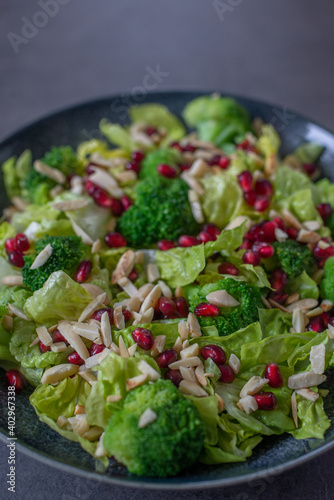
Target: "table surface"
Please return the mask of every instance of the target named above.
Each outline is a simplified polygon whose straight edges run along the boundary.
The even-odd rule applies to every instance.
[[[22,126],[48,113],[79,102],[116,93],[124,93],[132,103],[143,87],[148,91],[146,75],[153,70],[160,75],[151,86],[154,90],[175,89],[204,89],[230,92],[270,101],[302,113],[334,131],[334,112],[333,89],[334,66],[331,62],[334,40],[332,24],[334,4],[327,0],[317,4],[311,0],[270,2],[263,0],[214,0],[207,2],[199,0],[142,0],[138,2],[127,0],[109,2],[82,0],[27,0],[0,2],[0,106],[1,112],[0,139]],[[164,500],[209,499],[259,500],[267,498],[291,500],[320,498],[326,500],[334,497],[332,485],[334,450],[310,462],[278,476],[232,488],[190,492],[164,492],[144,491],[108,486],[62,472],[18,453],[16,491],[18,498],[35,499],[89,500],[95,498]],[[1,498],[10,498],[5,477],[8,450],[1,442]]]

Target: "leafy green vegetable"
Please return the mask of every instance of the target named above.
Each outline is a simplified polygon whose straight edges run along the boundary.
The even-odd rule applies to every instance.
[[[278,135],[273,126],[269,125],[264,125],[261,130],[261,134],[257,142],[257,148],[265,157],[269,157],[271,155],[277,155],[280,145],[280,139]]]
[[[161,177],[157,170],[158,164],[167,164],[175,167],[182,162],[182,157],[178,150],[174,148],[160,148],[160,149],[150,152],[147,154],[142,162],[142,164],[139,176],[142,179],[149,179],[153,177]]]
[[[167,137],[168,141],[176,141],[182,138],[185,134],[185,128],[179,119],[168,110],[168,108],[160,104],[152,103],[145,104],[129,107],[129,114],[132,121],[155,127],[164,129],[167,133]]]
[[[320,288],[322,297],[329,300],[334,303],[334,257],[331,257],[326,260],[324,267],[324,276],[321,282]]]
[[[293,153],[302,163],[307,164],[312,164],[318,160],[324,150],[324,147],[316,143],[312,142],[307,142],[309,143],[304,143],[299,146]]]
[[[319,297],[319,289],[315,281],[304,271],[300,275],[293,279],[288,281],[285,290],[290,295],[294,293],[298,293],[301,299],[309,298],[318,299]]]
[[[283,242],[278,242],[274,243],[275,253],[280,262],[281,266],[288,276],[290,278],[295,278],[304,272],[311,273],[315,271],[316,267],[316,262],[311,251],[307,245],[301,244],[294,240],[289,239]]]
[[[5,188],[8,196],[11,198],[15,196],[22,196],[22,189],[24,181],[31,167],[32,161],[32,156],[30,150],[25,150],[18,158],[14,157],[9,158],[2,166]]]
[[[110,143],[121,147],[128,151],[136,149],[136,144],[131,138],[129,131],[125,129],[125,128],[118,124],[111,123],[106,119],[102,119],[100,123],[100,130],[102,134],[110,141]]]

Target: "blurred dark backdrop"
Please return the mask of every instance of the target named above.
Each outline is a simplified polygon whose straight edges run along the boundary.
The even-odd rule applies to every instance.
[[[174,89],[204,89],[241,94],[270,101],[305,114],[329,128],[334,129],[334,109],[333,92],[334,4],[328,0],[269,1],[263,0],[115,0],[110,1],[94,0],[0,0],[0,138],[46,113],[86,100],[122,92],[132,98],[149,86],[155,90]],[[332,467],[334,451],[273,479],[212,492],[168,493],[145,492],[104,486],[63,473],[18,454],[17,498],[36,499],[88,500],[98,498],[163,500],[214,499],[231,498],[235,500],[286,499],[332,499]],[[1,498],[7,498],[4,474],[1,474]],[[7,453],[6,446],[0,443],[1,462],[5,464]]]

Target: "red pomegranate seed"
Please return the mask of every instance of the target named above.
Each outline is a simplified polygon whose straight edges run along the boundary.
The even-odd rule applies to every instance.
[[[208,233],[203,231],[200,234],[199,232],[198,238],[201,242],[206,243],[210,241],[215,241],[216,239],[216,237],[214,237]]]
[[[79,265],[75,274],[74,279],[76,282],[81,283],[85,282],[89,277],[92,269],[92,262],[88,260],[83,260]]]
[[[220,155],[214,155],[211,159],[207,160],[207,162],[210,166],[219,165],[219,164],[221,157]]]
[[[312,176],[315,172],[317,167],[313,164],[303,164],[303,168],[305,172],[308,176]]]
[[[253,207],[255,203],[256,199],[256,194],[254,190],[249,190],[251,191],[244,192],[244,194],[243,196],[245,200],[248,205]]]
[[[176,247],[176,244],[172,241],[165,239],[166,240],[161,240],[157,243],[158,249],[162,251],[166,251],[168,250]]]
[[[270,280],[271,287],[278,293],[283,291],[287,283],[287,276],[285,272],[281,269],[277,269],[272,272],[272,274]]]
[[[205,359],[205,360],[209,358],[213,360],[215,364],[220,364],[224,365],[226,361],[226,354],[224,350],[219,346],[215,345],[207,345],[203,347],[202,347],[200,351],[201,356]]]
[[[193,236],[185,235],[181,235],[178,241],[178,245],[181,247],[189,247],[198,245],[202,243],[202,242],[195,237]]]
[[[276,238],[275,233],[276,226],[274,222],[273,221],[269,221],[262,224],[260,228],[256,231],[256,235],[255,239],[259,241],[267,243],[271,243],[275,241]]]
[[[249,141],[250,140],[245,139],[245,140],[236,145],[237,149],[240,149],[248,151],[250,147],[251,148],[252,147]]]
[[[234,381],[235,377],[235,375],[231,367],[227,365],[219,364],[221,365],[218,365],[221,375],[219,381],[225,383],[230,383]]]
[[[87,175],[91,175],[95,173],[95,170],[96,166],[92,163],[90,163],[86,166],[85,171]]]
[[[189,312],[189,306],[187,300],[183,297],[179,297],[175,299],[175,301],[176,309],[180,316],[180,317],[184,318],[188,316]]]
[[[177,351],[171,348],[169,348],[157,356],[156,361],[157,363],[160,368],[167,368],[170,364],[178,360],[178,355]]]
[[[165,164],[161,164],[157,166],[157,170],[159,174],[167,178],[174,178],[176,177],[178,173],[176,169],[173,167],[169,165]]]
[[[277,399],[274,393],[270,392],[261,392],[259,393],[254,395],[254,397],[258,405],[258,409],[261,410],[266,410],[270,411],[275,409],[277,405]]]
[[[90,348],[89,350],[90,356],[92,356],[100,353],[105,349],[105,345],[103,344],[99,344],[93,343]]]
[[[283,383],[283,378],[281,374],[280,370],[276,362],[271,362],[266,365],[264,373],[264,377],[269,380],[268,385],[273,388],[278,388],[282,387]]]
[[[269,198],[273,195],[273,187],[271,183],[268,180],[264,179],[260,179],[255,183],[255,187],[254,188],[257,195],[260,195],[265,196]]]
[[[8,238],[5,243],[5,247],[7,254],[9,254],[15,250],[15,239],[13,238]]]
[[[274,247],[271,245],[264,245],[258,249],[258,252],[261,258],[269,258],[273,256],[274,254]]]
[[[145,154],[141,151],[139,150],[131,152],[131,157],[133,161],[141,163],[145,156]]]
[[[330,313],[328,312],[323,312],[321,315],[321,317],[323,321],[326,328],[327,328],[330,318]]]
[[[207,223],[203,226],[202,231],[207,233],[213,237],[215,241],[217,237],[221,232],[221,231],[215,224],[211,223]]]
[[[113,324],[113,309],[111,308],[106,307],[99,309],[92,314],[91,319],[93,319],[100,322],[103,314],[106,312],[108,313],[109,319],[111,324]]]
[[[298,236],[298,230],[294,228],[290,227],[291,228],[286,228],[286,232],[288,235],[290,239],[292,239],[296,240]]]
[[[226,157],[221,156],[219,160],[218,165],[224,170],[228,168],[230,164],[230,159]]]
[[[252,250],[245,250],[247,251],[243,254],[242,259],[245,264],[250,264],[254,266],[256,266],[260,265],[261,261],[261,259],[260,255]]]
[[[175,314],[176,310],[176,305],[172,299],[165,297],[160,297],[158,304],[159,309],[163,315],[167,317],[167,318],[172,316]]]
[[[136,269],[137,268],[133,268],[129,275],[128,274],[128,279],[130,279],[132,281],[136,281],[138,278],[138,273]]]
[[[307,330],[314,331],[320,333],[324,331],[325,329],[325,325],[323,319],[321,315],[318,316],[310,318],[310,320],[307,328],[309,329]]]
[[[332,326],[334,326],[334,316],[333,316],[329,319],[328,324],[330,324]]]
[[[184,146],[183,145],[182,150],[184,152],[192,152],[196,151],[197,148],[191,144],[188,144]]]
[[[56,329],[52,334],[53,343],[57,343],[62,342],[67,343],[66,339],[64,338],[58,329]]]
[[[124,209],[123,205],[121,201],[115,198],[111,198],[111,208],[113,215],[118,216],[116,217],[121,216],[124,211]]]
[[[171,149],[172,148],[174,148],[180,150],[178,151],[182,151],[182,146],[178,143],[180,142],[174,141],[170,144]]]
[[[128,196],[124,195],[123,197],[122,195],[121,201],[124,211],[126,211],[133,205],[132,201]]]
[[[178,370],[176,370],[168,369],[165,374],[164,377],[165,379],[169,380],[177,387],[179,387],[180,382],[184,379],[183,378],[180,371]]]
[[[253,245],[253,240],[252,240],[245,238],[243,241],[242,245],[238,248],[248,250],[252,249]]]
[[[215,305],[207,303],[201,303],[196,306],[194,310],[194,314],[197,316],[215,316],[219,315],[219,308]]]
[[[255,211],[259,212],[263,212],[267,210],[269,208],[270,202],[269,198],[268,198],[265,196],[258,196],[255,201],[254,206]]]
[[[83,365],[85,362],[79,355],[75,350],[74,352],[67,356],[67,361],[70,363],[77,365]]]
[[[22,374],[17,370],[16,369],[12,369],[7,371],[5,375],[7,384],[9,386],[14,387],[16,392],[19,393],[22,391],[26,384],[26,380]]]
[[[288,294],[282,293],[283,292],[276,293],[272,291],[271,293],[270,291],[269,297],[274,300],[280,304],[284,304],[287,298],[288,298]]]
[[[105,208],[111,208],[112,202],[110,197],[105,191],[98,187],[96,187],[93,192],[92,195],[93,199],[96,204]]]
[[[138,344],[139,348],[140,348],[147,351],[152,349],[154,341],[154,338],[152,333],[151,330],[140,327],[137,327],[136,329],[132,331],[132,337],[134,341]]]
[[[320,248],[317,244],[313,249],[313,254],[316,259],[320,261],[322,260],[326,260],[328,258],[332,256],[334,256],[334,247],[330,246],[324,249]]]
[[[126,163],[125,167],[127,170],[131,170],[135,172],[137,174],[139,174],[141,167],[140,162],[136,161],[131,161]]]
[[[96,185],[87,179],[85,182],[85,188],[87,192],[90,196],[93,196],[93,194],[96,189],[101,189]]]
[[[326,221],[326,219],[332,215],[332,208],[330,204],[328,203],[320,203],[316,207],[323,220]]]
[[[252,187],[253,178],[251,172],[245,170],[237,176],[239,184],[241,188],[244,193],[251,191]]]
[[[279,217],[275,217],[272,222],[275,224],[275,227],[281,229],[281,230],[286,232],[286,227],[284,221]]]
[[[125,322],[130,321],[128,320],[132,319],[132,315],[130,311],[126,309],[122,309],[122,312]]]
[[[146,126],[145,132],[148,136],[152,136],[154,134],[158,132],[157,128],[152,126],[148,126],[147,128]]]
[[[182,173],[183,172],[189,170],[191,166],[190,164],[179,164],[179,167]]]
[[[108,247],[114,248],[118,248],[126,246],[126,240],[122,234],[115,232],[110,232],[105,235],[105,242]]]
[[[22,253],[19,252],[15,250],[11,252],[10,252],[8,256],[8,259],[11,265],[12,265],[19,268],[23,268],[25,264],[25,262]]]
[[[30,246],[28,239],[26,235],[22,233],[18,233],[14,239],[15,243],[15,249],[18,251],[23,253],[24,252],[28,250],[29,250]]]
[[[227,274],[236,276],[239,275],[239,271],[236,266],[231,263],[227,262],[223,262],[218,266],[218,270],[219,274]]]
[[[51,350],[51,347],[49,346],[47,346],[40,341],[39,344],[39,349],[41,353],[43,353],[47,352]]]

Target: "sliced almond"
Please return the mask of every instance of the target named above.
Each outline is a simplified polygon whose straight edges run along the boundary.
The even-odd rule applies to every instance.
[[[108,455],[108,451],[104,448],[103,444],[104,436],[105,433],[103,432],[100,437],[95,451],[95,457],[100,458],[107,457]]]
[[[79,370],[79,366],[71,363],[66,364],[60,364],[52,367],[45,370],[41,379],[41,384],[55,384],[64,379],[73,375],[77,374]]]
[[[76,175],[71,178],[70,183],[71,188],[71,192],[78,195],[82,195],[84,191],[84,189],[83,178],[79,176]],[[57,187],[53,189],[55,189],[59,186],[55,186]],[[57,195],[59,194],[61,193],[57,193]]]
[[[99,336],[99,329],[97,325],[95,324],[90,324],[74,322],[73,324],[72,322],[72,327],[73,331],[82,337],[86,338],[95,342],[95,341]]]
[[[154,343],[151,352],[151,356],[155,357],[159,355],[164,350],[166,341],[166,335],[159,335],[154,338]]]
[[[70,417],[68,418],[68,422],[71,426],[74,432],[82,436],[89,430],[89,425],[86,419],[86,415],[84,414],[79,414],[74,417]]]
[[[91,368],[100,364],[99,359],[100,353],[94,355],[89,357],[85,362],[85,365],[87,369],[91,369]]]
[[[209,166],[207,162],[202,159],[196,159],[192,164],[190,168],[187,172],[190,175],[194,177],[202,177],[208,172],[209,168]]]
[[[267,309],[272,309],[272,305],[270,303],[265,297],[261,295],[261,300],[264,305]]]
[[[184,297],[184,293],[182,288],[181,286],[177,286],[177,288],[175,290],[175,298]]]
[[[195,338],[195,337],[199,337],[202,335],[200,326],[198,321],[196,317],[193,313],[189,312],[187,319],[187,322],[189,327],[190,337]]]
[[[144,262],[144,255],[143,251],[139,250],[138,249],[135,253],[135,264],[143,264]]]
[[[330,300],[324,299],[321,303],[320,305],[321,309],[325,312],[327,312],[331,310],[333,306],[333,304]]]
[[[293,293],[286,299],[285,304],[287,306],[296,302],[299,300],[300,296],[298,293]]]
[[[193,357],[198,356],[199,352],[199,346],[196,342],[188,347],[183,349],[180,353],[181,359],[185,359]]]
[[[231,353],[228,363],[230,367],[236,375],[240,370],[240,365],[241,367],[240,359],[233,353]]]
[[[160,286],[161,290],[162,296],[168,298],[172,298],[173,296],[173,294],[171,290],[165,282],[161,280],[158,280],[158,285]]]
[[[115,231],[116,226],[117,224],[117,220],[115,218],[111,218],[107,224],[106,229],[108,232],[112,232]]]
[[[319,240],[318,245],[318,247],[322,249],[323,250],[324,250],[330,247],[331,246],[330,243],[329,243],[324,240]]]
[[[146,373],[127,379],[126,384],[126,389],[128,392],[134,389],[135,388],[140,386],[145,383],[148,379],[148,374]]]
[[[321,227],[321,226],[320,222],[316,220],[311,220],[313,221],[307,221],[303,223],[303,225],[306,230],[314,232],[319,230]]]
[[[53,343],[53,340],[46,327],[45,326],[41,326],[36,328],[36,332],[40,340],[44,345],[49,346]]]
[[[282,211],[282,216],[285,222],[287,223],[296,229],[300,230],[302,229],[302,225],[298,220],[288,209],[284,208]]]
[[[63,428],[65,427],[68,421],[66,417],[64,415],[60,415],[57,420],[57,422],[56,422],[58,427],[62,429]]]
[[[308,299],[303,299],[293,303],[288,306],[287,308],[289,312],[293,311],[295,309],[306,310],[310,310],[318,306],[318,302],[316,299],[306,298]]]
[[[90,371],[86,370],[84,371],[83,369],[81,372],[81,369],[78,373],[83,379],[91,385],[92,385],[97,382],[97,379]]]
[[[288,235],[286,232],[279,228],[275,228],[274,234],[275,233],[276,240],[280,242],[283,242],[290,237]]]
[[[39,160],[36,160],[33,165],[35,170],[42,175],[51,179],[55,181],[60,184],[65,184],[66,180],[66,176],[59,170],[51,167]]]
[[[298,309],[294,309],[293,311],[292,318],[292,326],[295,332],[300,333],[306,332],[305,331],[307,323],[307,319],[302,310]]]
[[[13,329],[14,323],[13,317],[8,315],[4,315],[3,319],[2,320],[2,326],[5,330],[9,332]]]
[[[59,342],[57,343],[53,343],[51,346],[51,351],[56,353],[65,352],[67,349],[67,347],[65,343],[63,342]]]
[[[68,323],[61,321],[58,326],[59,331],[65,339],[84,361],[89,357],[89,352],[87,348],[79,335],[73,331],[72,326]]]
[[[215,394],[216,398],[217,396],[218,408],[218,413],[221,413],[224,409],[224,402],[220,395],[216,393]]]
[[[305,230],[307,229],[302,228],[299,232],[296,240],[302,243],[317,243],[321,238],[319,234],[313,231]]]
[[[133,357],[137,349],[138,345],[136,343],[132,345],[128,348],[128,351],[129,357]]]
[[[74,414],[76,415],[80,414],[84,414],[86,413],[85,406],[81,405],[76,405],[75,407]]]
[[[302,388],[304,389],[297,389],[295,392],[303,398],[313,402],[317,400],[319,398],[319,394],[310,389],[306,388]]]
[[[181,393],[198,397],[204,397],[208,396],[207,392],[199,385],[196,383],[192,382],[188,380],[182,380],[179,385],[179,389]]]
[[[23,212],[25,211],[27,207],[27,203],[21,197],[17,196],[13,196],[12,198],[11,196],[11,201],[14,206],[18,211]]]
[[[275,300],[271,298],[268,299],[268,300],[271,306],[275,308],[277,308],[284,312],[289,313],[293,312],[290,309],[285,307]]]
[[[66,200],[52,203],[52,207],[58,210],[63,211],[67,211],[78,210],[83,208],[91,203],[91,200],[86,198],[80,198],[78,199],[70,200]]]
[[[72,219],[74,218],[69,217],[73,230],[77,236],[79,236],[82,240],[82,242],[86,244],[91,246],[94,242],[90,236]]]
[[[182,344],[182,349],[184,349],[188,348],[190,344],[188,339],[187,339],[183,341]]]
[[[300,389],[320,385],[325,381],[327,377],[322,374],[318,374],[311,372],[302,372],[293,375],[289,377],[288,382],[288,387],[291,389]]]
[[[93,254],[98,253],[100,252],[102,248],[102,244],[100,239],[97,239],[93,244],[91,249],[91,253]]]
[[[149,293],[153,290],[154,286],[152,283],[147,283],[140,287],[138,291],[138,296],[141,301],[142,302],[143,302],[145,298],[149,295]]]
[[[139,419],[138,424],[138,428],[143,428],[147,426],[152,423],[158,418],[156,413],[152,410],[149,408],[147,408],[142,414]]]
[[[154,311],[153,307],[152,307],[147,310],[141,315],[141,321],[144,323],[151,323],[153,319],[154,315]]]
[[[155,307],[158,301],[161,296],[161,289],[159,285],[155,285],[154,287],[144,300],[140,309],[140,313],[142,314],[149,309]]]
[[[148,281],[152,283],[156,281],[160,278],[160,273],[159,269],[157,265],[153,263],[149,263],[146,268],[146,273]]]
[[[188,193],[188,198],[190,203],[192,214],[197,223],[202,224],[205,220],[200,202],[199,200],[199,196],[197,192],[191,189],[190,189]]]
[[[113,342],[112,342],[110,346],[111,351],[118,355],[120,355],[120,350],[118,346]]]
[[[204,195],[205,191],[203,187],[198,180],[197,180],[191,175],[189,175],[187,171],[184,171],[180,176],[188,185],[189,187],[195,191],[200,195]]]
[[[102,434],[103,432],[103,428],[98,426],[95,426],[91,427],[81,436],[85,439],[92,442],[97,441]]]
[[[83,311],[80,316],[78,322],[81,322],[80,323],[84,321],[92,315],[101,305],[105,302],[107,294],[104,292],[103,293],[99,295],[90,302]]]
[[[112,341],[111,328],[110,322],[109,315],[107,311],[106,311],[102,314],[101,321],[101,334],[103,342],[106,347],[110,347]]]
[[[297,407],[296,392],[293,392],[292,396],[291,397],[291,405],[292,417],[296,428],[298,428],[298,414]]]
[[[141,360],[138,364],[138,369],[144,374],[148,376],[149,380],[154,381],[158,380],[160,378],[160,374],[148,363],[144,360]]]
[[[323,309],[320,307],[316,307],[316,308],[311,310],[307,312],[306,313],[307,318],[311,318],[319,315],[323,313]]]
[[[137,173],[132,170],[124,170],[126,171],[119,172],[117,173],[116,171],[114,175],[118,182],[123,183],[133,182],[137,180]]]
[[[195,368],[195,374],[197,379],[200,384],[201,385],[205,387],[207,384],[208,383],[204,373],[204,369],[203,365],[200,365]]]
[[[79,285],[91,294],[91,296],[95,298],[104,293],[104,290],[98,286],[94,284],[90,283],[83,283]],[[103,305],[107,305],[110,303],[110,299],[108,295],[106,293],[106,297],[103,303],[105,304]]]
[[[195,374],[195,369],[191,367],[190,368],[180,367],[180,372],[183,379],[186,380],[190,381],[198,385],[199,383],[197,378]]]
[[[6,276],[1,279],[1,284],[5,286],[22,286],[23,284],[23,276],[21,275],[8,275],[10,276]]]
[[[240,305],[240,302],[239,302],[232,296],[225,291],[227,290],[218,290],[208,294],[205,299],[211,304],[215,305],[219,307],[234,307]]]
[[[178,369],[181,367],[186,367],[186,368],[190,367],[194,367],[198,366],[202,364],[202,361],[197,357],[190,357],[192,358],[188,358],[180,360],[179,360],[170,364],[169,367],[171,369]]]
[[[190,334],[190,330],[188,322],[184,320],[181,320],[178,324],[178,332],[180,335],[182,341],[183,341],[187,340]]]
[[[118,280],[117,284],[132,298],[136,297],[138,294],[138,290],[134,284],[126,277],[123,277]]]
[[[8,310],[13,313],[13,315],[23,320],[27,321],[31,321],[24,312],[24,311],[17,307],[13,304],[8,304]]]
[[[177,337],[177,338],[173,346],[173,348],[179,355],[180,353],[183,348],[181,337]]]
[[[29,345],[29,347],[32,347],[38,344],[39,344],[40,341],[38,335]]]
[[[326,350],[325,345],[322,343],[311,347],[310,355],[311,369],[315,374],[319,374],[319,375],[323,374],[325,370],[326,356]]]
[[[122,399],[122,395],[120,394],[116,394],[118,395],[111,395],[107,396],[106,401],[108,402],[115,403],[113,402],[118,402]]]
[[[240,397],[241,399],[249,395],[253,395],[260,391],[264,386],[268,384],[269,380],[265,378],[263,378],[259,376],[253,376],[248,382],[244,385],[240,393]]]
[[[48,260],[51,257],[53,250],[52,246],[49,243],[36,257],[32,265],[31,264],[30,270],[33,270],[38,268],[44,265]]]
[[[249,414],[257,410],[258,406],[257,402],[254,397],[250,395],[245,395],[247,396],[242,397],[237,404],[238,408],[245,412],[245,413]]]
[[[245,222],[246,222],[246,230],[249,230],[252,224],[251,219],[250,221],[249,217],[243,215],[239,215],[241,216],[238,216],[229,223],[225,228],[225,230],[230,230],[240,226],[241,225]]]
[[[112,279],[111,282],[112,284],[116,284],[119,280],[120,279],[129,275],[133,268],[135,261],[135,254],[133,250],[127,250],[121,257],[118,262],[116,267],[112,275]]]
[[[119,306],[114,309],[113,314],[114,323],[117,329],[122,330],[125,328],[125,319],[122,310],[122,306]]]
[[[112,197],[119,198],[124,195],[124,191],[120,187],[115,179],[105,171],[99,168],[94,168],[95,172],[88,177],[88,180],[97,185],[108,192]]]
[[[125,344],[122,336],[120,334],[118,341],[119,339],[119,344],[120,354],[122,358],[129,358],[129,354],[127,348]]]

